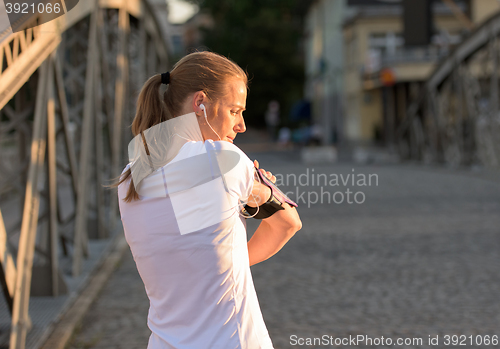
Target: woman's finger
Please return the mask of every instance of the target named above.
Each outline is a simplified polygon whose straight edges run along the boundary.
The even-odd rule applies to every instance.
[[[270,171],[267,171],[263,169],[260,169],[263,175],[265,176],[269,179],[271,179],[273,175],[272,174]]]
[[[259,162],[256,160],[254,160],[254,166],[257,168],[259,168]]]
[[[277,182],[276,181],[276,177],[269,171],[263,170],[265,169],[260,168],[259,171],[267,178],[273,183]],[[256,161],[257,163],[256,167],[258,164],[257,160],[255,160],[254,163],[254,165]]]

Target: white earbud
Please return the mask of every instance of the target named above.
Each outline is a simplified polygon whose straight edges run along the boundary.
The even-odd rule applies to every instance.
[[[204,104],[200,104],[199,106],[201,110],[202,109],[204,113],[206,121],[208,125],[217,136],[218,136],[219,140],[221,140],[220,136],[218,134],[212,127],[208,121],[206,110],[206,106],[205,108]]]

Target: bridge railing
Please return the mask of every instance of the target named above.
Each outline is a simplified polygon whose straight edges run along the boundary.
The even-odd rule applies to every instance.
[[[397,131],[398,144],[402,158],[421,160],[428,163],[437,162],[455,166],[466,165],[477,165],[498,168],[500,164],[500,97],[499,93],[500,13],[493,15],[473,32],[444,59],[440,63],[425,84],[419,96],[409,105],[405,117]]]
[[[168,68],[168,52],[165,36],[158,24],[158,15],[147,1],[111,1],[80,1],[76,7],[64,16],[38,26],[33,23],[38,17],[26,23],[26,28],[16,33],[6,32],[0,34],[0,188],[0,279],[12,320],[10,342],[10,348],[24,348],[31,323],[28,310],[30,296],[37,295],[57,296],[68,291],[64,279],[81,274],[83,259],[88,255],[88,240],[108,238],[117,225],[118,209],[116,192],[105,189],[103,185],[119,175],[127,161],[126,146],[131,135],[129,129],[135,110],[135,101],[140,88],[148,76],[161,72]]]

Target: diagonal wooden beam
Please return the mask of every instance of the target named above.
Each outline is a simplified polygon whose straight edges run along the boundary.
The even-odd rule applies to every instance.
[[[0,212],[0,279],[5,298],[7,302],[10,313],[12,314],[15,283],[16,273],[16,268],[14,264],[14,260],[9,250],[8,245],[8,238],[3,219],[1,211]]]
[[[473,30],[475,26],[473,22],[469,19],[457,5],[453,0],[442,0],[446,5],[453,13],[458,20],[469,30]]]
[[[77,168],[76,153],[74,148],[73,141],[70,134],[69,127],[69,114],[67,101],[62,70],[62,66],[60,62],[59,58],[56,54],[55,63],[55,71],[56,85],[60,104],[61,112],[61,117],[64,133],[65,146],[67,155],[69,162],[71,174],[72,186],[74,194],[76,198],[78,194],[77,182],[78,184],[78,173]]]
[[[50,35],[45,36],[32,42],[26,51],[19,55],[14,64],[8,64],[0,74],[0,108],[7,104],[25,83],[29,78],[57,46],[61,40],[60,36]],[[7,43],[4,47],[7,61],[12,59],[12,51]],[[33,28],[33,32],[37,33],[40,28]]]
[[[46,90],[48,75],[49,61],[45,60],[40,68],[40,78],[38,83],[35,112],[35,117],[33,127],[33,137],[31,149],[31,160],[29,168],[20,238],[17,260],[17,274],[12,319],[10,342],[10,349],[24,349],[25,345],[27,332],[31,326],[28,312],[32,269],[35,246],[40,200],[39,202],[39,192],[37,186],[40,173],[41,174],[44,161],[46,144],[45,134],[46,124]]]
[[[26,43],[27,45],[31,44],[31,43],[33,39],[32,35],[33,33],[33,32],[32,28],[27,28],[26,31]]]
[[[23,32],[19,32],[14,38],[13,43],[13,49],[12,56],[14,62],[18,57],[19,55],[19,48],[20,36],[23,35]]]
[[[7,65],[7,67],[10,67],[13,63],[13,54],[12,50],[10,46],[10,44],[6,45],[4,45],[4,50],[5,58]]]

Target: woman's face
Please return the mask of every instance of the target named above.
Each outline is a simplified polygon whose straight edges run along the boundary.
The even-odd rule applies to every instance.
[[[205,103],[209,125],[205,122],[204,116],[200,126],[204,140],[211,139],[215,141],[220,140],[227,141],[232,143],[237,134],[245,132],[246,128],[242,113],[246,107],[247,89],[245,83],[239,79],[228,80],[227,87],[227,94],[214,105],[214,103]],[[215,130],[219,137],[213,131],[210,126]]]

